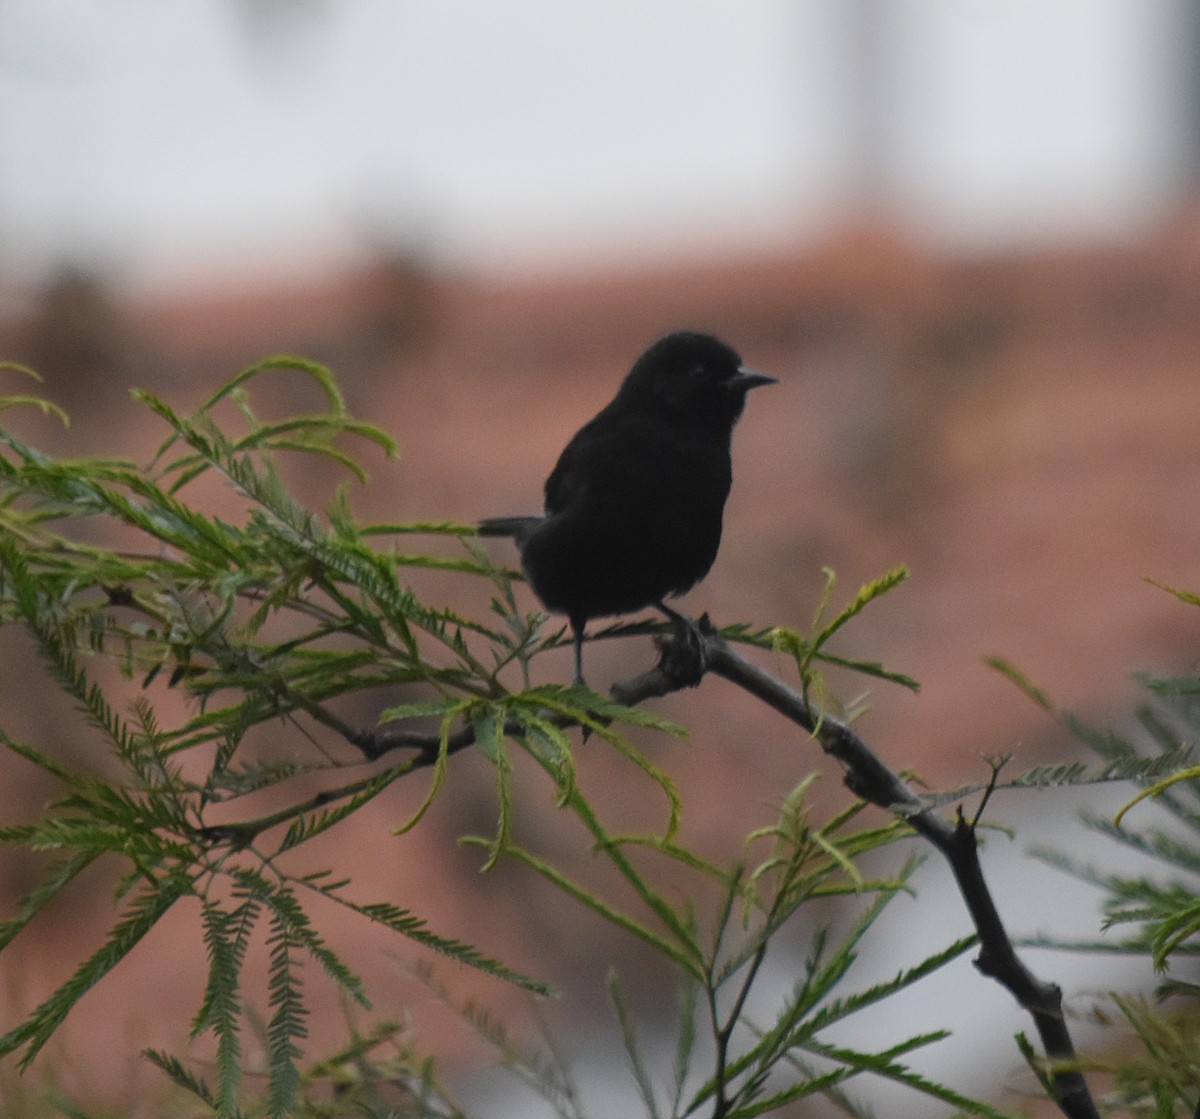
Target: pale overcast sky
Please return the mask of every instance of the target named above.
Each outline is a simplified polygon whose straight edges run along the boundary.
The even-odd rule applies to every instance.
[[[1154,219],[1178,194],[1186,158],[1182,108],[1191,40],[1180,31],[1186,0],[614,0],[602,4],[536,0],[3,0],[0,4],[0,279],[33,276],[62,260],[117,264],[146,276],[229,264],[265,268],[381,238],[414,241],[453,260],[496,264],[589,246],[600,252],[769,236],[782,228],[818,231],[869,196],[883,198],[905,219],[940,236],[988,242],[1051,232],[1115,232]]]

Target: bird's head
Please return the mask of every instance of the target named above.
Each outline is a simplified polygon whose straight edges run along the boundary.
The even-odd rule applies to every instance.
[[[776,378],[745,368],[737,351],[712,335],[689,331],[678,331],[666,335],[651,345],[635,363],[622,386],[619,396],[632,406],[648,407],[686,421],[731,428],[743,411],[747,392],[754,387],[778,382]]]

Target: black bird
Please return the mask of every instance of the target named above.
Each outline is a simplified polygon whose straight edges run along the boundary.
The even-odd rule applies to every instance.
[[[749,390],[777,379],[745,368],[735,350],[709,334],[679,331],[659,339],[637,359],[612,401],[569,441],[545,484],[545,513],[541,516],[492,518],[480,523],[481,535],[515,537],[530,586],[547,609],[567,615],[574,637],[575,683],[582,683],[582,640],[588,619],[633,612],[653,604],[678,622],[680,618],[662,600],[686,592],[707,574],[719,549],[724,505],[731,486],[730,438]]]

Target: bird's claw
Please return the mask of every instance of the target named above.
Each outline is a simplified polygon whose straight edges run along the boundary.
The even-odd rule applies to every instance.
[[[695,687],[699,685],[708,669],[708,661],[705,628],[712,628],[706,614],[698,622],[672,610],[668,612],[674,626],[674,632],[668,638],[659,638],[660,657],[659,668],[675,687]]]

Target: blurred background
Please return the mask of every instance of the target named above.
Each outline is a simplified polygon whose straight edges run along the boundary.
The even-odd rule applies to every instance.
[[[22,416],[24,434],[55,451],[149,457],[163,433],[128,399],[131,386],[150,388],[185,410],[246,364],[281,350],[330,363],[355,410],[399,437],[400,463],[377,462],[355,502],[364,518],[465,520],[535,510],[558,450],[655,336],[681,325],[716,331],[782,384],[753,396],[734,442],[735,480],[719,562],[682,606],[720,621],[809,625],[831,566],[841,597],[902,561],[914,578],[855,623],[838,649],[917,676],[920,696],[872,685],[860,729],[889,761],[943,787],[986,777],[985,755],[1014,751],[1017,769],[1073,755],[1065,734],[982,662],[988,653],[1009,656],[1059,703],[1100,723],[1126,725],[1139,698],[1135,669],[1190,670],[1199,644],[1195,614],[1144,579],[1198,589],[1200,421],[1200,5],[1186,0],[643,0],[594,5],[408,0],[0,0],[0,357],[30,363],[73,416],[70,431]],[[452,844],[464,827],[487,831],[496,817],[486,764],[465,758],[438,813],[401,842],[388,833],[410,804],[391,802],[351,825],[364,893],[411,905],[445,935],[490,938],[481,946],[562,985],[583,1079],[610,1105],[614,1036],[601,991],[608,960],[628,946],[547,903],[518,873],[477,874],[478,855]],[[647,743],[692,799],[691,839],[724,858],[814,764],[829,804],[843,797],[834,768],[788,728],[716,680],[660,706],[697,730],[688,743]],[[117,1046],[176,1045],[199,999],[205,960],[191,935],[157,942],[80,1006],[57,1053],[64,1079],[132,1109],[139,1073],[111,1061]],[[1096,900],[1022,857],[1031,836],[1082,845],[1071,799],[1026,793],[991,806],[1020,833],[988,853],[1000,901],[1016,932],[1094,933]],[[917,1009],[876,1025],[883,1046],[925,1012],[934,1026],[956,1011],[956,1037],[924,1066],[975,1092],[1029,1086],[1007,1039],[1026,1021],[965,962]],[[100,937],[111,912],[104,882],[3,956],[6,1025],[37,1004]],[[480,1060],[357,925],[330,934],[363,964],[384,1015],[410,1015],[468,1071]],[[876,964],[888,976],[968,927],[959,902],[934,864]],[[71,721],[28,688],[3,687],[0,723],[38,743],[71,750]],[[1032,954],[1081,1011],[1132,966]],[[650,642],[634,638],[589,649],[589,681],[599,688],[650,663]],[[5,816],[22,817],[53,793],[11,760]],[[619,812],[638,798],[619,764],[589,757]],[[671,993],[635,953],[623,965],[653,1012]],[[466,1071],[464,1095],[502,1115],[498,1085]],[[4,908],[31,884],[28,868],[3,863]],[[537,787],[548,844],[566,827]],[[926,1103],[888,1097],[888,1114],[933,1114]],[[1092,791],[1077,804],[1119,804],[1123,793]],[[457,605],[453,582],[421,588]]]

